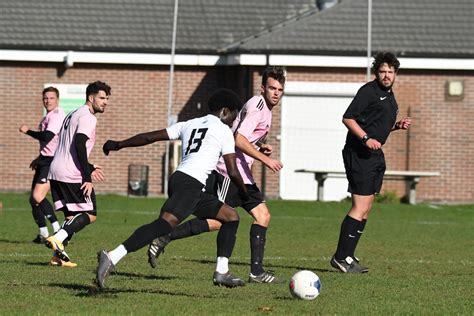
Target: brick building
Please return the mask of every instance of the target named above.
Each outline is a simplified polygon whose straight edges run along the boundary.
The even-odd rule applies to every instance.
[[[355,89],[366,81],[367,49],[367,0],[343,0],[328,9],[320,10],[317,1],[273,1],[271,6],[250,1],[201,1],[180,4],[177,33],[172,113],[179,121],[206,113],[206,99],[216,87],[229,87],[246,99],[259,92],[261,70],[268,64],[288,66],[287,92],[280,107],[274,110],[274,121],[269,141],[286,167],[281,174],[263,173],[258,163],[255,170],[269,197],[293,198],[291,187],[308,192],[314,189],[314,178],[294,178],[293,166],[323,167],[340,159],[342,122],[338,113],[348,105]],[[149,194],[163,193],[165,142],[139,148],[130,148],[105,157],[99,149],[106,139],[122,139],[140,132],[162,128],[167,125],[168,86],[173,12],[172,1],[137,0],[132,3],[117,0],[103,1],[103,8],[96,10],[98,2],[50,1],[47,6],[25,0],[1,2],[2,32],[0,36],[0,108],[2,120],[0,138],[0,191],[26,191],[30,188],[32,173],[27,166],[37,154],[37,142],[17,131],[22,122],[34,128],[42,118],[41,91],[46,83],[74,85],[103,80],[112,85],[112,96],[106,113],[98,115],[97,142],[90,160],[104,167],[107,180],[96,186],[98,193],[126,193],[128,184],[128,166],[132,164],[149,165]],[[474,41],[472,37],[474,4],[468,0],[443,1],[439,0],[401,1],[378,0],[373,3],[372,51],[391,50],[400,57],[401,69],[394,88],[401,114],[413,117],[413,126],[409,133],[398,132],[390,137],[385,149],[389,170],[436,170],[441,176],[421,180],[417,195],[419,200],[458,202],[474,202],[474,163],[474,125],[468,122],[474,113]],[[384,190],[394,190],[401,196],[405,194],[404,182],[385,182]],[[335,183],[333,189],[337,197],[341,184]],[[297,130],[304,125],[307,130]]]

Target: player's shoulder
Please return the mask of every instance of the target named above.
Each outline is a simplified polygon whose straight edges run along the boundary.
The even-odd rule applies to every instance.
[[[253,111],[251,110],[258,111],[262,111],[265,107],[266,104],[264,99],[263,96],[259,95],[255,96],[254,96],[247,101],[245,105],[247,111]]]

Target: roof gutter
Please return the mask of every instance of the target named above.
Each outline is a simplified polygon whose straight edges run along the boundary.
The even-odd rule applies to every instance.
[[[266,66],[267,62],[271,65],[283,65],[287,66],[345,68],[367,68],[367,57],[335,56],[319,56],[263,54],[241,54],[219,55],[207,55],[175,54],[175,65],[190,66],[228,66],[233,65],[256,66]],[[125,53],[99,52],[20,50],[0,50],[0,61],[50,62],[55,63],[64,63],[68,68],[80,63],[117,64],[156,65],[169,65],[171,61],[171,54]],[[400,57],[400,63],[404,69],[445,70],[474,70],[474,59],[450,58],[406,58]]]

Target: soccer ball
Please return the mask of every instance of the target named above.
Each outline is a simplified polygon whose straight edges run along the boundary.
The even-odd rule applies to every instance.
[[[306,300],[312,300],[316,298],[320,294],[321,284],[319,277],[311,271],[307,270],[303,270],[294,274],[291,279],[289,284],[289,288],[292,295],[294,297]]]

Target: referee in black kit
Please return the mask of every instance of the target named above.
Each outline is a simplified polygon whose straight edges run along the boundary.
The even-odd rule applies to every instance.
[[[343,150],[343,158],[347,177],[349,184],[348,190],[352,197],[352,206],[341,225],[340,234],[336,252],[329,262],[333,267],[345,273],[363,273],[368,272],[368,268],[361,265],[358,258],[354,254],[358,242],[363,232],[376,194],[380,191],[386,166],[382,148],[391,131],[399,129],[408,129],[412,121],[408,116],[397,122],[398,107],[392,89],[400,64],[395,55],[389,52],[382,52],[375,56],[372,66],[372,70],[375,75],[375,79],[361,87],[343,116],[343,122],[348,129],[345,146]]]

